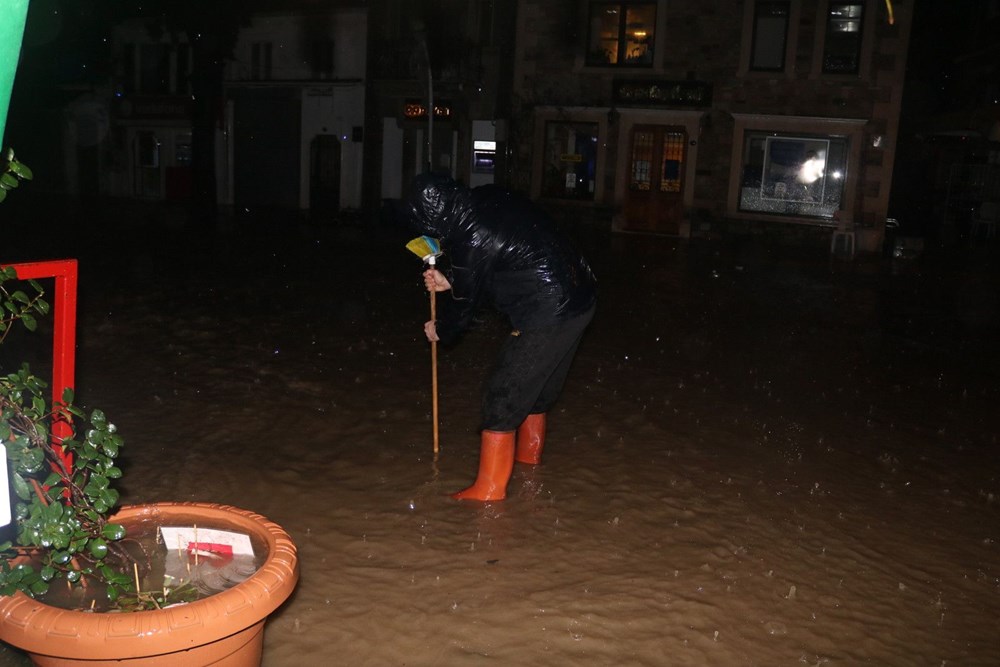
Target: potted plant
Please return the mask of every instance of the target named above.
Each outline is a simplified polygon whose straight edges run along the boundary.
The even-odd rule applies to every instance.
[[[10,525],[0,537],[0,639],[27,651],[35,665],[106,664],[250,666],[261,664],[264,620],[289,597],[298,580],[297,550],[286,532],[263,517],[242,509],[207,503],[163,503],[119,508],[115,482],[123,476],[116,460],[125,442],[101,410],[84,411],[75,404],[71,382],[58,382],[60,393],[50,401],[46,398],[47,383],[24,364],[12,372],[0,371],[0,433],[2,478],[6,481],[9,470],[14,502]],[[200,547],[196,529],[225,530],[242,537],[262,561],[246,569],[237,583],[205,598],[196,596],[182,573],[171,585],[162,571],[147,579],[159,548],[132,548],[143,529],[190,525],[195,527],[194,547],[177,544],[178,563],[194,550],[196,571]],[[22,280],[16,268],[0,266],[0,345],[4,344],[17,324],[33,331],[50,309],[40,282]],[[0,135],[2,139],[26,18],[28,0],[0,1]],[[33,174],[9,150],[0,155],[0,201]],[[92,605],[55,606],[39,599],[57,584],[85,592]],[[0,497],[0,516],[9,512],[7,492]],[[96,611],[99,600],[109,605],[108,612]],[[57,289],[60,307],[65,294]],[[35,269],[50,262],[27,265]]]
[[[0,442],[5,447],[14,499],[10,539],[0,541],[0,639],[25,650],[37,665],[103,664],[136,662],[145,665],[260,665],[264,620],[289,597],[298,580],[297,550],[286,532],[263,517],[241,509],[204,503],[166,503],[118,508],[119,495],[113,486],[123,473],[116,460],[125,442],[101,410],[85,411],[76,405],[73,389],[65,389],[59,401],[46,400],[47,383],[23,363],[16,371],[0,373]],[[166,525],[224,529],[247,536],[266,557],[249,577],[232,587],[200,599],[190,579],[168,586],[158,571],[158,581],[145,583],[153,567],[154,549],[138,547],[132,534]],[[35,280],[20,281],[15,267],[0,267],[0,345],[20,325],[32,331],[51,310],[41,284]],[[32,175],[8,150],[0,164],[0,190],[5,192]],[[40,600],[56,585],[85,593],[72,610]],[[191,546],[178,545],[188,559]]]

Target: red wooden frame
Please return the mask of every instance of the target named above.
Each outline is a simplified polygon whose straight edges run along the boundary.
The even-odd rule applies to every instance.
[[[15,269],[19,280],[55,278],[55,287],[52,302],[54,313],[53,355],[52,378],[52,406],[61,405],[64,390],[75,386],[76,310],[77,302],[78,268],[77,259],[19,263],[7,265]],[[70,424],[63,420],[55,420],[52,425],[52,434],[57,443],[72,434]]]

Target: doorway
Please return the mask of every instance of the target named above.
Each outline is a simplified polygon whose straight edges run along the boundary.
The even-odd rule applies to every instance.
[[[313,214],[326,214],[335,215],[340,209],[340,185],[341,145],[338,137],[331,135],[318,135],[313,138],[310,148],[310,209]]]
[[[632,130],[630,141],[628,182],[622,226],[624,230],[652,232],[679,236],[684,213],[683,202],[687,133],[683,127],[655,125],[635,125]]]

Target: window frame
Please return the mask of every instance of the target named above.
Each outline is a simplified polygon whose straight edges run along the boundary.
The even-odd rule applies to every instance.
[[[820,63],[820,72],[825,75],[845,75],[856,76],[860,73],[865,33],[866,3],[860,0],[838,0],[827,3],[826,20],[824,26],[823,44]],[[828,67],[827,61],[830,53],[831,37],[838,35],[840,31],[832,30],[833,26],[839,23],[852,20],[858,23],[854,53],[855,63],[854,69],[832,69]],[[860,7],[861,15],[855,18],[851,17],[845,19],[834,17],[833,12],[834,7],[846,7],[855,6]]]
[[[745,2],[742,31],[740,63],[738,72],[739,76],[751,78],[773,78],[778,77],[793,78],[795,74],[796,60],[796,46],[798,42],[798,36],[801,12],[801,0],[788,0],[788,13],[786,31],[786,39],[783,62],[783,68],[779,70],[765,69],[755,69],[751,67],[753,59],[753,51],[758,1]],[[770,3],[775,0],[765,0]]]
[[[869,80],[874,76],[872,59],[875,45],[875,36],[879,12],[877,7],[871,4],[871,0],[857,0],[865,5],[862,21],[858,71],[853,73],[824,72],[823,64],[826,47],[827,26],[826,22],[830,6],[834,2],[828,1],[818,3],[815,18],[814,46],[810,74],[810,78],[815,79],[848,81]]]
[[[862,119],[803,117],[762,114],[749,114],[735,113],[734,118],[733,136],[726,214],[735,219],[768,221],[772,222],[779,221],[826,226],[834,224],[833,215],[838,211],[853,211],[858,197],[860,166],[866,120]],[[794,210],[778,211],[754,210],[741,207],[741,198],[745,179],[744,158],[748,135],[770,135],[780,138],[793,137],[820,140],[830,139],[845,142],[843,162],[844,175],[841,196],[836,210],[819,215],[812,214],[808,211]]]
[[[753,21],[750,48],[750,57],[748,69],[753,72],[763,72],[767,73],[784,72],[787,68],[789,60],[789,35],[791,27],[791,0],[758,0],[753,3]],[[771,7],[783,6],[784,12],[783,41],[780,51],[780,64],[775,67],[755,64],[762,27],[762,19],[766,17],[760,10],[765,5]],[[771,17],[777,14],[770,14]]]
[[[656,37],[659,32],[660,4],[657,0],[620,0],[612,2],[605,0],[590,0],[586,5],[586,48],[582,64],[586,67],[615,69],[628,68],[648,69],[653,67],[656,54]],[[595,57],[593,45],[596,41],[594,37],[594,11],[596,7],[617,5],[619,15],[618,22],[616,62],[599,60]],[[629,8],[644,7],[652,10],[650,34],[646,36],[647,44],[642,61],[635,60],[629,61],[627,53],[629,43],[627,18]]]
[[[562,201],[573,201],[594,203],[597,192],[597,175],[600,140],[600,122],[587,119],[556,119],[543,120],[544,131],[543,156],[543,170],[541,186],[541,196],[547,199]],[[553,134],[560,126],[572,128],[578,142],[581,135],[585,138],[589,136],[593,145],[589,160],[581,153],[579,162],[583,167],[585,172],[591,172],[589,180],[582,189],[579,185],[582,181],[580,165],[570,170],[569,165],[562,162],[573,163],[564,157],[578,153],[560,152],[559,165],[553,164],[555,152],[551,144],[554,138]],[[552,173],[563,179],[563,188],[550,184],[558,181],[550,177],[550,166],[556,167]],[[572,190],[564,185],[571,174],[575,180]],[[589,135],[581,133],[584,128],[590,130]],[[572,150],[577,151],[577,145]]]
[[[256,41],[251,43],[250,48],[250,80],[257,81],[272,80],[273,76],[273,43],[270,41]]]

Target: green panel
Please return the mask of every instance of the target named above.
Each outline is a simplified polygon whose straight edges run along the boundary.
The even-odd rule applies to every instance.
[[[1,0],[0,5],[0,147],[2,142],[12,89],[21,47],[29,0]]]

